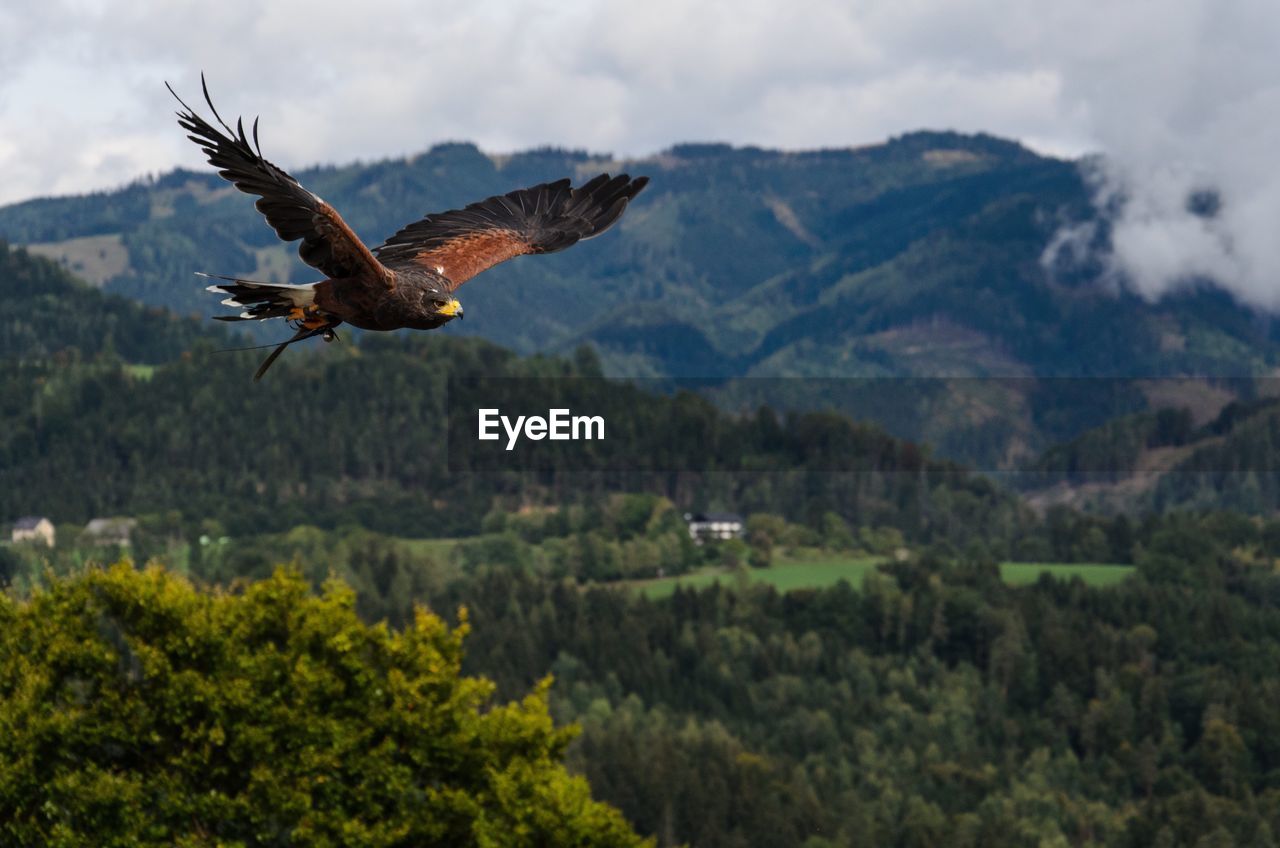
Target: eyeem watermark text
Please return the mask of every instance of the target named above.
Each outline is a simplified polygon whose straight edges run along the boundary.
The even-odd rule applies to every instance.
[[[522,435],[535,442],[544,439],[555,440],[603,440],[605,436],[604,418],[600,416],[574,416],[568,408],[549,409],[547,417],[537,416],[517,416],[514,420],[501,414],[498,408],[479,408],[478,413],[478,440],[500,440],[499,428],[505,432],[507,438],[506,451],[512,451]]]

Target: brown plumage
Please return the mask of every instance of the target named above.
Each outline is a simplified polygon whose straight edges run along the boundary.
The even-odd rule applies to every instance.
[[[241,120],[233,130],[218,114],[204,85],[204,97],[219,127],[199,116],[169,88],[184,110],[178,113],[179,123],[223,176],[243,192],[259,196],[255,206],[283,241],[301,240],[299,256],[326,277],[308,285],[282,285],[225,277],[208,289],[230,295],[222,303],[242,308],[238,316],[218,316],[221,321],[285,319],[297,333],[274,350],[254,376],[258,380],[289,344],[318,335],[331,340],[335,328],[344,323],[369,330],[434,329],[463,313],[453,294],[460,285],[493,266],[520,255],[552,253],[602,233],[614,224],[649,179],[602,174],[574,189],[568,178],[492,197],[461,209],[429,215],[403,228],[371,251],[331,206],[261,155],[256,119],[248,136]]]

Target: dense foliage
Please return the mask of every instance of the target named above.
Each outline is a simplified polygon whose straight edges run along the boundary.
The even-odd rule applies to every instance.
[[[304,527],[281,536],[232,542],[186,561],[193,572],[221,580],[270,573],[271,563],[296,558],[316,583],[337,572],[360,588],[354,604],[364,618],[413,627],[413,597],[445,612],[466,604],[472,628],[464,668],[495,680],[500,698],[519,698],[549,672],[551,714],[584,728],[567,762],[641,831],[668,845],[732,846],[829,845],[1273,845],[1280,822],[1280,726],[1273,705],[1280,693],[1271,671],[1280,660],[1280,526],[1229,514],[1154,518],[1130,528],[1138,576],[1105,590],[1047,579],[1022,589],[1002,585],[994,561],[977,546],[963,555],[937,548],[884,568],[861,587],[779,593],[767,588],[682,590],[660,602],[621,589],[581,588],[561,565],[663,543],[663,504],[645,496],[611,498],[593,517],[582,510],[489,515],[486,535],[453,545],[451,554],[419,552],[360,530],[338,535]],[[753,529],[808,543],[842,544],[839,526],[817,539],[803,528],[752,518]],[[1098,529],[1061,515],[1051,538],[1078,545]]]
[[[0,597],[0,842],[19,845],[166,846],[260,845],[465,846],[620,846],[641,844],[616,812],[591,800],[584,780],[569,776],[558,762],[572,734],[552,726],[541,687],[518,704],[492,705],[492,684],[460,675],[464,627],[454,630],[423,610],[399,632],[359,622],[351,592],[335,582],[316,598],[298,576],[282,572],[237,592],[203,592],[160,568],[139,572],[126,565],[51,582],[26,601]]]
[[[660,603],[608,589],[585,592],[502,568],[455,586],[449,598],[467,598],[477,630],[467,661],[516,692],[544,670],[554,671],[553,711],[585,726],[570,759],[600,793],[663,845],[738,846],[955,845],[1274,846],[1280,829],[1280,686],[1273,672],[1280,660],[1280,574],[1273,564],[1280,548],[1254,525],[1217,522],[1166,526],[1139,560],[1139,577],[1107,590],[1050,580],[1020,589],[1001,586],[993,563],[980,557],[928,556],[888,570],[856,592],[847,587],[780,595],[770,589],[682,591]]]
[[[960,543],[981,534],[1005,539],[1031,517],[997,486],[870,427],[830,413],[734,416],[693,395],[655,396],[608,380],[548,381],[539,385],[573,384],[582,410],[605,415],[614,437],[558,455],[566,464],[475,473],[453,461],[471,456],[475,430],[447,437],[450,417],[474,428],[475,406],[459,401],[450,414],[449,377],[567,377],[593,368],[589,360],[520,359],[481,341],[418,337],[373,340],[358,348],[331,346],[318,356],[285,358],[262,386],[249,384],[252,356],[197,354],[141,377],[119,368],[17,366],[0,375],[0,516],[47,512],[59,521],[84,522],[98,515],[179,512],[194,525],[210,519],[234,536],[311,524],[330,527],[350,523],[397,535],[423,537],[473,534],[497,497],[519,504],[585,502],[605,491],[650,491],[688,508],[723,506],[748,511],[770,511],[813,523],[834,510],[854,525],[893,525],[915,538],[948,537]],[[598,465],[581,465],[589,449],[600,451]]]

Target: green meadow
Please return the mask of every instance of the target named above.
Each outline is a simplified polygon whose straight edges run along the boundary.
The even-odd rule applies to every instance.
[[[656,599],[671,595],[677,586],[688,588],[702,588],[718,582],[728,586],[767,583],[782,591],[828,587],[844,580],[856,588],[860,587],[866,575],[874,570],[885,559],[873,556],[845,557],[832,555],[785,559],[768,568],[731,571],[720,568],[705,568],[686,575],[639,581],[629,581],[626,585]],[[1007,562],[1000,565],[1003,580],[1011,585],[1022,585],[1035,582],[1044,573],[1065,581],[1077,576],[1092,586],[1107,586],[1120,582],[1132,573],[1133,566],[1095,563],[1041,563]]]
[[[1037,563],[1007,562],[1001,564],[1001,574],[1006,583],[1013,585],[1022,585],[1032,583],[1039,579],[1041,574],[1047,573],[1056,578],[1064,580],[1079,577],[1087,584],[1093,586],[1109,586],[1120,582],[1129,576],[1134,570],[1134,566],[1100,563]]]
[[[886,558],[878,556],[851,556],[807,550],[777,560],[770,568],[731,570],[717,566],[708,566],[683,575],[645,580],[622,581],[618,584],[641,592],[653,599],[664,598],[673,593],[677,585],[687,588],[702,588],[718,583],[730,586],[743,586],[755,583],[768,583],[781,592],[833,586],[843,580],[858,589],[867,574],[875,570]],[[1058,579],[1067,580],[1078,577],[1091,586],[1109,586],[1121,582],[1133,572],[1133,566],[1104,563],[1057,563],[1005,562],[1000,565],[1002,578],[1010,585],[1024,585],[1033,583],[1046,573]],[[451,564],[454,550],[462,540],[450,539],[401,539],[400,542],[411,555],[429,555],[442,564]]]

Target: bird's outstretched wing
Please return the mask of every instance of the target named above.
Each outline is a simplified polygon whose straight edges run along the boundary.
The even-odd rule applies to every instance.
[[[392,268],[420,265],[446,277],[452,290],[488,268],[519,255],[557,252],[606,231],[621,215],[628,204],[648,183],[648,177],[630,178],[626,173],[612,178],[603,173],[578,188],[572,188],[569,179],[538,185],[474,203],[462,209],[430,215],[405,227],[372,251],[382,263]]]
[[[252,128],[252,145],[246,135],[242,119],[234,131],[225,123],[213,105],[202,74],[202,85],[206,101],[221,130],[196,113],[165,83],[185,111],[178,112],[179,123],[189,134],[189,138],[200,146],[219,174],[242,191],[259,197],[255,205],[283,241],[303,239],[298,252],[303,261],[332,278],[348,278],[362,280],[372,285],[394,286],[394,275],[377,260],[334,209],[313,193],[301,186],[295,178],[263,158],[258,142],[258,128],[256,118]]]

